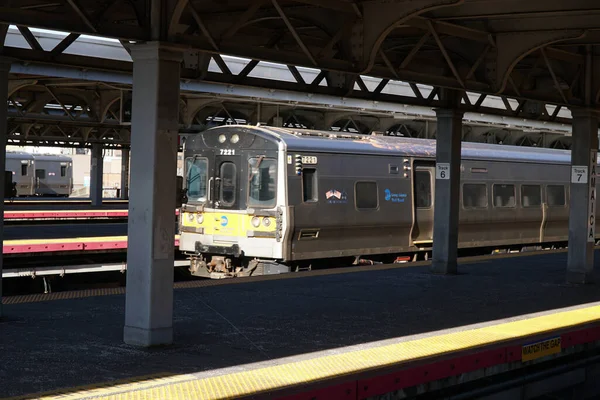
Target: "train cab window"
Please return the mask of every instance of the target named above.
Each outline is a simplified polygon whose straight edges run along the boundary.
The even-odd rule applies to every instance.
[[[28,165],[26,164],[21,164],[21,176],[25,176],[27,175]]]
[[[277,165],[277,161],[274,159],[260,157],[249,159],[249,179],[248,202],[248,207],[274,207],[276,203]]]
[[[232,162],[223,162],[220,167],[220,186],[219,184],[220,192],[220,200],[224,206],[232,206],[235,202],[236,197],[237,179],[237,170],[236,165]]]
[[[378,191],[376,182],[356,182],[355,187],[355,205],[357,209],[361,210],[378,209]]]
[[[317,202],[318,200],[317,177],[317,173],[316,169],[312,168],[304,168],[302,172],[303,192],[303,202]]]
[[[61,177],[65,177],[66,176],[66,172],[67,168],[66,166],[61,166]]]
[[[565,197],[565,187],[562,185],[548,185],[546,188],[546,192],[547,202],[549,207],[560,207],[564,206],[566,202]]]
[[[539,207],[541,204],[541,186],[537,185],[521,185],[521,201],[522,207],[526,208],[535,207]]]
[[[493,184],[493,203],[494,207],[503,208],[508,208],[515,207],[516,205],[515,186],[507,184]]]
[[[466,209],[483,208],[487,208],[488,205],[487,188],[485,184],[464,184],[462,194],[463,207]]]
[[[416,208],[427,208],[431,207],[432,203],[431,176],[430,171],[415,171],[415,181],[416,203]]]
[[[193,158],[191,157],[186,159],[186,172],[187,180],[186,184],[188,200],[192,202],[205,202],[207,199],[207,188],[208,166],[208,160],[205,158]]]

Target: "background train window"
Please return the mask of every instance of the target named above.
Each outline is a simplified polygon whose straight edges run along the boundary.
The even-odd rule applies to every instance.
[[[61,177],[65,177],[66,175],[66,171],[67,167],[65,166],[61,166]]]
[[[26,176],[27,175],[27,171],[28,165],[26,164],[21,164],[21,174],[22,176]]]
[[[487,208],[488,203],[487,194],[487,189],[485,184],[463,184],[463,191],[462,195],[463,199],[463,208]]]
[[[416,208],[427,208],[431,207],[432,202],[431,179],[431,175],[429,171],[415,171],[415,181],[416,203]]]
[[[235,203],[237,187],[237,169],[235,164],[231,162],[223,162],[220,167],[220,201],[226,206],[231,206]]]
[[[249,183],[248,206],[261,207],[274,207],[276,204],[276,187],[277,165],[276,160],[268,158],[259,157],[249,159]]]
[[[539,207],[541,204],[541,185],[521,185],[521,203],[523,207]]]
[[[206,158],[190,158],[192,157],[186,159],[186,172],[187,180],[186,184],[188,201],[205,202],[207,198],[208,161]]]
[[[44,169],[37,169],[35,170],[36,178],[42,179],[45,179],[46,177],[46,170]]]
[[[316,169],[312,168],[304,168],[302,172],[303,190],[303,202],[318,202],[317,174]]]
[[[516,203],[515,190],[515,185],[499,184],[493,184],[493,201],[494,207],[500,207],[498,208],[507,207],[515,207]]]
[[[553,207],[564,206],[566,201],[565,198],[565,187],[562,185],[548,185],[546,188],[546,194],[548,206]]]
[[[355,204],[357,209],[376,209],[378,206],[378,191],[376,182],[356,182],[355,189],[356,194],[355,197]]]

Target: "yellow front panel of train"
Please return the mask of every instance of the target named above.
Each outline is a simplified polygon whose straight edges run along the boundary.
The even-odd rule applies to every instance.
[[[272,217],[255,217],[252,215],[222,212],[209,211],[201,213],[183,213],[182,218],[182,226],[198,229],[202,227],[204,235],[231,236],[247,237],[249,231],[258,232],[274,232],[276,229],[276,220]]]

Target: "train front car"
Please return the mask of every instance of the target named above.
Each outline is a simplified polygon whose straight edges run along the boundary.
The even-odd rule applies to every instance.
[[[240,126],[225,126],[210,129],[187,138],[184,151],[185,163],[185,175],[184,182],[187,200],[181,207],[179,222],[180,238],[179,249],[190,256],[190,270],[193,276],[216,278],[270,274],[289,272],[289,268],[277,261],[283,260],[286,223],[286,202],[285,145],[274,134],[256,127]]]

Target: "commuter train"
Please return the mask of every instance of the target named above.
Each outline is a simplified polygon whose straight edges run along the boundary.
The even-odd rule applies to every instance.
[[[23,152],[7,152],[5,170],[12,172],[12,181],[16,187],[17,197],[29,197],[34,196],[47,197],[51,196],[68,197],[72,192],[73,187],[72,164],[72,158],[60,155],[43,155],[31,154]],[[6,192],[4,197],[11,197]]]
[[[432,250],[436,167],[436,143],[432,140],[406,138],[377,135],[365,136],[346,133],[256,126],[230,126],[210,129],[188,137],[184,147],[185,167],[184,192],[187,198],[182,206],[179,221],[180,240],[179,249],[190,256],[192,275],[213,278],[283,273],[303,269],[320,260],[369,258],[393,261],[397,255]],[[459,248],[546,245],[568,241],[570,151],[463,142],[460,175]]]

